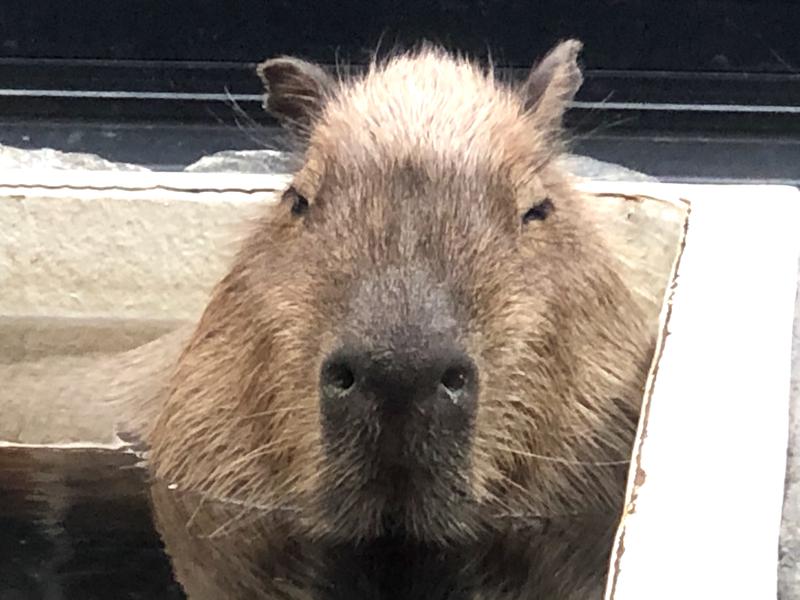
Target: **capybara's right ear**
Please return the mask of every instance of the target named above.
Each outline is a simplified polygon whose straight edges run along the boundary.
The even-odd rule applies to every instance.
[[[335,81],[331,76],[318,66],[296,58],[288,57],[280,57],[265,61],[257,66],[257,72],[265,87],[264,108],[269,112],[285,127],[292,132],[301,136],[307,135],[316,119],[321,112],[327,98],[333,90]]]

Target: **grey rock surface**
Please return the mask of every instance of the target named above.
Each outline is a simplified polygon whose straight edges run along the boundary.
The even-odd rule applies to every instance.
[[[139,165],[124,163],[117,163],[106,160],[97,155],[85,153],[69,153],[47,148],[32,150],[21,149],[10,146],[0,145],[0,169],[39,169],[70,170],[74,169],[89,170],[132,171],[149,171],[149,169]]]
[[[612,181],[616,180],[639,181],[657,181],[656,178],[637,171],[632,170],[619,165],[598,160],[584,156],[572,154],[568,154],[560,160],[562,164],[567,171],[579,176],[597,180]]]
[[[205,156],[183,169],[188,172],[229,172],[252,173],[286,173],[291,171],[293,161],[287,153],[275,150],[245,150],[241,151],[224,151]]]
[[[0,144],[0,169],[42,168],[64,170],[74,169],[124,171],[150,171],[145,167],[137,164],[113,162],[94,154],[84,153],[72,153],[46,148],[34,150],[27,150]],[[185,167],[186,172],[290,173],[296,161],[287,152],[265,149],[262,150],[239,150],[223,151],[208,155]],[[569,154],[562,159],[563,166],[570,172],[582,177],[604,180],[656,181],[654,177],[614,164],[584,156]]]

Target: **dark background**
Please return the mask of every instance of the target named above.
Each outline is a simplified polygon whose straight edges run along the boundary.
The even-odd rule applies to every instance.
[[[68,3],[61,0],[2,1],[0,24],[0,142],[29,147],[51,146],[99,153],[111,159],[145,163],[156,168],[178,168],[208,151],[257,147],[274,125],[260,109],[260,88],[252,70],[255,63],[275,54],[294,54],[324,63],[363,63],[379,45],[383,51],[427,38],[482,59],[488,57],[519,75],[561,38],[576,37],[584,42],[583,64],[588,77],[568,118],[580,152],[673,179],[800,181],[800,28],[800,2],[789,0],[639,0],[455,1],[358,2],[163,0],[86,0]]]
[[[69,3],[58,0],[35,0],[31,2],[5,2],[0,11],[2,54],[6,57],[67,58],[87,59],[251,62],[264,56],[288,51],[321,61],[331,61],[337,52],[351,59],[363,59],[382,34],[387,43],[397,39],[408,42],[425,36],[482,55],[489,46],[507,63],[524,67],[559,38],[576,35],[587,43],[587,68],[598,69],[737,71],[795,73],[799,63],[797,1],[724,0],[704,1],[613,0],[481,1],[432,0],[311,2],[307,0],[216,1],[212,0],[85,0]]]

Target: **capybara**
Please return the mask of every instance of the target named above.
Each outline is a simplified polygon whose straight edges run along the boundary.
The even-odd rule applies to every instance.
[[[302,164],[278,204],[271,207],[242,246],[227,276],[218,284],[172,375],[163,409],[148,435],[155,474],[181,488],[252,507],[292,507],[311,538],[367,543],[382,538],[399,538],[446,546],[476,539],[513,521],[545,519],[557,524],[535,537],[542,598],[588,598],[601,590],[615,524],[620,512],[643,386],[652,355],[653,331],[650,320],[616,272],[614,258],[582,198],[556,163],[564,148],[561,117],[583,80],[577,62],[581,43],[569,40],[556,46],[520,85],[498,79],[491,70],[429,45],[373,63],[365,73],[344,80],[298,58],[275,58],[258,67],[267,89],[266,106],[300,141]]]

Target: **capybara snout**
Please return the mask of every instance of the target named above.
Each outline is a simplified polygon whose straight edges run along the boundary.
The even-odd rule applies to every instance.
[[[336,441],[348,436],[359,437],[367,450],[383,465],[408,467],[421,466],[430,469],[435,463],[431,450],[441,453],[464,450],[469,443],[478,401],[477,367],[467,354],[455,344],[423,332],[387,339],[385,345],[369,346],[356,342],[337,351],[327,359],[322,368],[320,384],[321,415],[324,439],[331,451],[336,452]]]
[[[336,453],[342,444],[335,441],[351,438],[358,439],[366,460],[377,461],[376,472],[384,465],[431,470],[435,466],[434,454],[461,453],[467,451],[478,403],[478,368],[461,341],[464,327],[456,317],[451,296],[444,282],[437,281],[429,270],[421,268],[389,268],[368,273],[359,278],[347,313],[339,327],[340,340],[335,349],[324,361],[320,376],[320,404],[322,431],[328,452]]]

